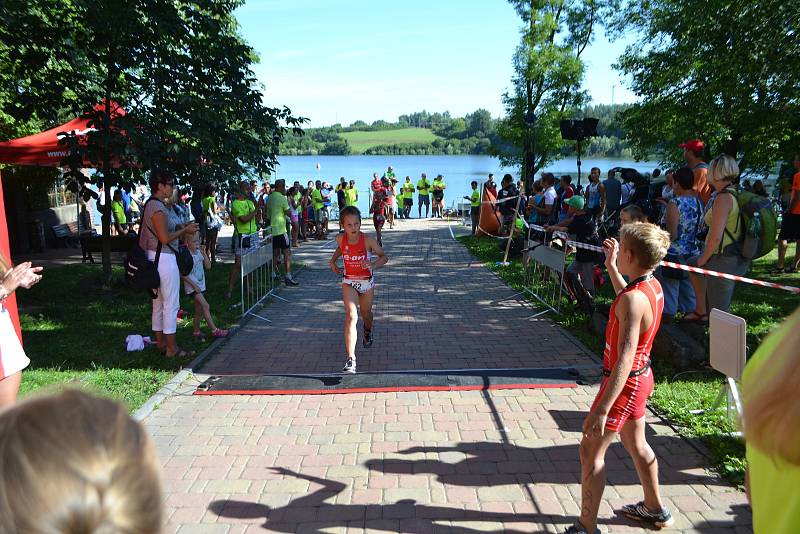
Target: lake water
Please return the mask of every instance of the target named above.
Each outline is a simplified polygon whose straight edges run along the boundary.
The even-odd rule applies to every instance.
[[[422,172],[427,174],[429,182],[438,174],[443,174],[447,187],[445,193],[445,206],[450,207],[456,205],[465,196],[471,193],[470,182],[474,180],[482,184],[490,173],[494,173],[498,185],[503,174],[509,171],[517,180],[519,176],[517,169],[506,169],[500,166],[499,160],[490,156],[472,156],[468,155],[450,156],[445,155],[411,156],[284,156],[279,158],[277,178],[287,179],[287,188],[296,180],[304,185],[310,180],[322,179],[335,185],[343,175],[348,180],[354,179],[359,190],[359,208],[367,214],[369,185],[376,171],[380,177],[391,164],[401,184],[408,175],[416,186]],[[621,159],[583,158],[581,168],[582,184],[586,184],[589,170],[595,166],[601,168],[601,176],[605,178],[607,170],[614,167],[631,167],[643,172],[651,172],[658,165],[654,162],[637,162]],[[557,177],[567,173],[573,176],[573,183],[577,182],[577,164],[574,158],[554,162],[543,170],[554,173]],[[417,199],[415,195],[412,213],[416,214]],[[319,162],[319,171],[315,168]]]

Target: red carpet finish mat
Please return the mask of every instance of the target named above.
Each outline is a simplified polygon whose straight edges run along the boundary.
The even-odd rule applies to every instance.
[[[228,375],[212,376],[198,386],[195,395],[270,395],[335,394],[381,392],[436,391],[457,391],[503,389],[572,388],[582,379],[577,370],[569,368],[538,368],[528,369],[440,370],[345,374],[313,374]]]

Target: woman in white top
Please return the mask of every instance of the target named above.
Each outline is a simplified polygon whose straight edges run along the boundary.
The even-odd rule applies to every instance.
[[[33,267],[30,262],[25,262],[14,267],[0,254],[0,408],[13,404],[16,400],[21,380],[21,372],[30,362],[24,351],[8,311],[5,307],[5,302],[14,292],[19,287],[29,288],[41,280],[42,267]]]
[[[179,348],[176,341],[177,313],[179,308],[180,276],[174,251],[178,249],[178,239],[187,234],[195,234],[198,230],[198,224],[190,223],[178,229],[176,225],[176,217],[172,216],[164,202],[172,197],[175,185],[174,175],[159,169],[152,169],[149,179],[152,195],[145,206],[139,240],[140,247],[144,250],[151,261],[155,259],[160,242],[161,249],[157,268],[161,284],[157,292],[157,298],[153,299],[152,326],[158,347],[169,357],[189,357],[194,355]]]

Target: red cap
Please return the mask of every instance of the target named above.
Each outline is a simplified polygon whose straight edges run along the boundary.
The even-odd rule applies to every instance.
[[[678,144],[679,148],[684,148],[696,152],[703,152],[705,144],[699,139],[693,139],[685,142],[685,143],[679,145]]]

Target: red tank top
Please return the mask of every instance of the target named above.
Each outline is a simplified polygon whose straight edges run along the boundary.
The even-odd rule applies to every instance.
[[[353,244],[348,243],[347,235],[342,235],[342,242],[341,247],[344,264],[345,278],[367,280],[372,278],[372,272],[370,268],[366,268],[362,265],[364,261],[368,259],[368,254],[365,242],[365,234],[360,233],[357,243]]]
[[[626,286],[615,299],[611,307],[606,332],[606,342],[603,357],[603,366],[605,370],[612,370],[618,361],[619,322],[615,313],[615,309],[622,295],[627,292],[635,290],[641,291],[647,298],[651,307],[653,319],[651,326],[645,332],[640,332],[631,372],[641,369],[649,360],[654,338],[659,328],[662,315],[664,298],[662,288],[657,279],[650,275],[635,280]]]

